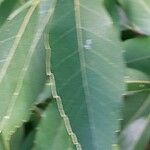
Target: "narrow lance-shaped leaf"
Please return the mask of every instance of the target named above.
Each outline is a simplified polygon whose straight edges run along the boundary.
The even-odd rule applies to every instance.
[[[60,96],[62,100],[66,114],[68,115],[73,131],[77,136],[83,150],[111,150],[116,144],[117,140],[115,132],[119,127],[118,124],[120,117],[121,96],[123,92],[123,66],[120,42],[119,41],[113,23],[104,7],[103,0],[64,0],[66,1],[57,0],[56,10],[53,19],[50,32],[51,60],[52,72],[54,73],[58,95],[55,95],[56,99]]]
[[[40,4],[38,0],[34,0],[29,8],[26,8],[19,13],[10,20],[7,21],[0,29],[1,34],[0,35],[0,61],[1,59],[0,68],[0,130],[7,141],[9,140],[11,135],[15,130],[15,128],[21,126],[22,122],[27,120],[30,114],[30,110],[34,101],[38,95],[41,91],[44,85],[46,77],[45,66],[45,51],[43,41],[43,34],[45,27],[51,16],[51,12],[55,1],[53,0],[42,1]]]

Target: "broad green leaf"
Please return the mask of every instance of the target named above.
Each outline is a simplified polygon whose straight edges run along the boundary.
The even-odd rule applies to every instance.
[[[7,20],[0,29],[0,46],[0,98],[1,99],[0,104],[0,131],[4,135],[5,140],[9,140],[11,135],[17,127],[21,126],[22,122],[26,121],[28,119],[31,112],[30,111],[34,102],[43,88],[46,79],[45,64],[46,59],[45,58],[45,50],[43,40],[43,34],[46,26],[51,16],[52,12],[54,8],[55,0],[51,0],[41,1],[41,3],[37,0],[33,0],[32,5],[28,8],[26,8],[19,13],[10,20]]]
[[[113,145],[117,143],[117,139],[114,131],[119,128],[118,123],[121,115],[120,112],[120,108],[122,103],[121,96],[123,92],[123,67],[121,49],[120,43],[116,32],[112,22],[105,8],[102,0],[67,0],[63,1],[59,0],[57,2],[56,8],[51,26],[50,33],[51,59],[51,65],[56,81],[56,87],[58,94],[54,91],[52,94],[54,98],[56,98],[59,103],[61,97],[64,108],[65,111],[70,120],[73,132],[77,135],[78,140],[81,145],[83,150],[111,150]]]
[[[58,111],[56,102],[53,102],[49,104],[49,105],[44,112],[43,112],[41,121],[38,127],[35,141],[35,145],[34,150],[75,150],[75,147],[72,142],[70,137],[67,132],[66,127],[65,127],[63,119],[60,116],[59,111]]]
[[[149,21],[150,13],[150,1],[148,0],[119,0],[127,15],[130,21],[130,24],[133,29],[142,34],[150,35],[150,27],[149,29],[150,23],[150,19]]]

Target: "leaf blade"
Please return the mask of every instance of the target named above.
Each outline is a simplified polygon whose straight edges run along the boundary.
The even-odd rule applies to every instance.
[[[26,16],[20,30],[22,36],[21,40],[16,38],[10,45],[14,43],[13,53],[12,52],[9,58],[13,60],[13,63],[9,61],[3,65],[1,71],[3,72],[1,75],[0,94],[0,98],[5,100],[5,104],[1,100],[1,111],[0,116],[1,114],[0,130],[4,135],[6,141],[10,140],[10,136],[15,131],[17,127],[21,126],[21,124],[29,118],[33,104],[39,94],[43,88],[46,78],[46,68],[45,64],[46,58],[45,49],[43,41],[43,36],[45,28],[50,18],[52,13],[51,13],[54,7],[55,0],[48,0],[40,3],[40,9],[36,8],[39,6],[39,1],[34,1],[30,8],[28,12],[25,9],[12,19],[18,19],[24,12]],[[11,24],[11,20],[9,20],[7,24]],[[13,25],[18,24],[15,20]],[[3,85],[4,81],[6,83],[4,87]],[[28,20],[31,23],[27,24]],[[4,73],[6,69],[7,74]],[[9,55],[4,56],[7,58]],[[5,77],[8,80],[4,80]],[[41,24],[41,20],[43,21]],[[30,17],[31,14],[31,19]],[[16,31],[17,33],[17,28]],[[6,49],[7,51],[7,46]]]
[[[47,150],[51,149],[64,150],[68,149],[71,150],[75,150],[75,147],[71,140],[71,139],[66,130],[63,119],[60,116],[57,106],[56,102],[51,102],[44,112],[43,113],[41,121],[38,127],[37,133],[36,136],[34,150]],[[52,125],[49,125],[50,124]]]
[[[149,112],[150,100],[150,91],[149,84],[150,86],[149,75],[150,75],[149,68],[150,57],[149,44],[149,37],[140,37],[142,38],[137,38],[128,40],[124,42],[124,45],[126,49],[125,55],[125,59],[127,64],[128,70],[129,70],[126,77],[126,80],[131,80],[131,82],[127,82],[129,88],[127,94],[125,97],[124,119],[123,124],[123,129],[120,136],[121,146],[122,149],[131,150],[139,150],[144,149],[146,148],[150,138],[149,127],[149,118],[150,110]]]
[[[142,34],[149,35],[150,35],[150,31],[149,28],[150,24],[149,20],[150,12],[150,4],[149,0],[137,0],[139,1],[133,0],[120,0],[120,2],[125,11],[126,14],[130,21],[131,28],[136,31]]]
[[[103,6],[101,1],[95,1],[94,3],[89,1],[66,1],[65,4],[58,1],[50,33],[50,41],[52,57],[51,59],[52,65],[51,65],[56,81],[57,91],[62,99],[65,111],[70,120],[71,125],[83,149],[111,149],[112,144],[117,142],[115,140],[115,129],[117,129],[117,121],[119,113],[118,113],[116,108],[120,108],[121,103],[121,99],[120,97],[123,90],[123,85],[120,85],[122,76],[122,72],[119,68],[122,63],[120,48],[116,48],[116,44],[120,45],[111,21]],[[114,115],[111,116],[107,107],[107,103]],[[102,115],[100,113],[98,120],[95,115],[101,110]],[[111,130],[106,130],[102,127],[104,124],[108,126],[106,128]],[[116,122],[113,124],[108,124],[110,120]],[[113,48],[114,53],[110,53],[109,49]],[[112,68],[117,71],[112,72],[108,72]],[[104,94],[107,88],[109,94],[108,95]],[[117,104],[115,109],[115,105],[109,106],[114,103]],[[64,14],[61,18],[57,16],[62,16],[59,14]],[[107,48],[103,48],[106,43]],[[109,95],[113,95],[112,99]],[[105,120],[103,116],[107,116]],[[103,65],[107,66],[104,69]],[[121,87],[121,90],[116,87]],[[110,86],[114,88],[109,89]],[[61,22],[65,22],[65,25]],[[115,44],[112,42],[114,40]],[[112,81],[109,79],[112,78]]]

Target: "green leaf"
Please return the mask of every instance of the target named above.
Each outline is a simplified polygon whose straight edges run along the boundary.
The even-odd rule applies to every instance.
[[[11,138],[11,140],[10,144],[11,150],[20,150],[22,146],[24,135],[24,128],[22,127],[20,127]]]
[[[150,137],[150,119],[149,117],[147,118],[140,118],[136,120],[132,123],[127,126],[123,131],[121,135],[121,150],[143,150],[145,149],[147,144],[148,144]]]
[[[123,131],[122,131],[120,136],[121,148],[123,150],[144,150],[150,139],[150,109],[149,111],[150,103],[150,74],[149,70],[150,56],[150,51],[149,46],[150,38],[144,38],[146,37],[142,38],[137,38],[129,40],[124,43],[124,45],[126,49],[125,55],[125,59],[129,68],[126,75],[125,80],[128,85],[128,91],[126,95],[125,94],[124,118],[122,126],[123,124]]]
[[[147,126],[145,127],[143,132],[139,139],[139,141],[137,143],[135,147],[135,150],[139,150],[146,149],[147,145],[148,146],[150,138],[150,119],[148,116],[147,121],[149,122],[145,125]]]
[[[118,7],[116,1],[117,0],[110,0],[112,1],[108,0],[105,0],[104,2],[105,6],[107,9],[109,13],[112,18],[114,23],[116,26],[116,27],[120,29],[119,18],[119,14]]]
[[[45,50],[43,40],[43,34],[46,26],[51,16],[52,12],[54,8],[55,0],[47,0],[40,3],[36,0],[34,0],[29,8],[26,8],[14,16],[11,20],[7,20],[5,24],[0,28],[0,43],[0,90],[0,131],[4,135],[5,140],[9,140],[11,135],[15,132],[16,127],[20,127],[22,123],[28,119],[31,112],[30,111],[34,102],[43,88],[46,79],[46,75],[45,60],[46,62],[45,54]]]
[[[5,149],[2,136],[0,134],[0,150],[5,150],[4,147]]]
[[[37,99],[36,104],[39,104],[44,102],[48,99],[52,97],[51,92],[51,87],[49,82],[46,82],[43,90],[39,95]]]
[[[128,123],[132,123],[133,121],[142,117],[145,117],[149,115],[150,113],[149,106],[150,108],[150,85],[149,76],[142,72],[138,70],[134,69],[127,68],[127,76],[125,76],[125,81],[127,84],[128,90],[126,93],[124,101],[124,115],[122,124],[124,129],[124,126],[128,125]]]
[[[14,8],[15,6],[18,2],[18,0],[7,0],[3,1],[4,0],[0,1],[0,28],[6,20],[9,15]]]
[[[139,114],[136,118],[134,117],[134,119],[140,118],[142,114],[149,114],[149,110],[150,102],[149,96],[150,92],[150,71],[149,67],[150,59],[150,50],[149,45],[150,39],[149,37],[146,37],[142,38],[137,38],[128,40],[124,42],[124,45],[126,50],[125,54],[125,58],[127,65],[130,69],[126,69],[128,70],[125,79],[128,85],[128,90],[132,91],[136,91],[130,95],[130,94],[126,96],[125,105],[125,114],[126,114],[131,113],[127,110],[129,109],[132,109],[134,104],[134,109],[132,110],[136,110],[137,114]],[[125,116],[128,116],[129,118],[134,116],[131,115],[131,114]],[[142,102],[143,104],[140,103]]]
[[[53,102],[49,104],[49,105],[44,112],[43,112],[41,121],[38,127],[35,141],[35,145],[34,150],[75,150],[75,147],[72,142],[70,137],[67,132],[66,127],[65,127],[63,119],[60,116],[59,111],[58,111],[56,102]]]
[[[128,87],[128,91],[137,91],[150,90],[150,83],[149,76],[146,74],[138,70],[129,68],[128,67],[127,72],[125,78],[125,82],[126,82]]]
[[[21,149],[24,150],[32,150],[33,146],[33,142],[35,139],[34,140],[35,136],[35,131],[34,130],[30,132],[28,136],[27,134],[27,136],[24,140],[24,141],[21,146]]]
[[[124,46],[126,50],[125,55],[125,57],[127,64],[128,67],[136,69],[144,72],[148,74],[149,78],[150,76],[150,66],[149,68],[150,60],[150,38],[148,37],[142,37],[144,38],[140,37],[142,38],[137,38],[128,40],[124,42]]]
[[[138,70],[129,68],[128,67],[127,72],[125,77],[125,81],[127,84],[128,90],[125,95],[124,98],[124,112],[122,124],[123,128],[129,123],[133,122],[136,119],[147,116],[150,112],[148,108],[150,107],[150,95],[149,97],[150,91],[150,87],[149,76],[142,72]]]
[[[51,59],[52,64],[51,65],[56,81],[58,96],[55,90],[52,93],[53,97],[59,102],[61,97],[65,112],[69,118],[73,131],[77,136],[79,142],[84,150],[90,150],[107,150],[112,149],[112,145],[117,143],[115,132],[119,127],[118,125],[120,117],[121,117],[120,110],[122,102],[121,97],[123,90],[123,66],[120,42],[119,42],[117,33],[109,16],[105,8],[102,0],[89,1],[81,0],[68,0],[64,1],[58,0],[51,27],[50,33]]]
[[[0,5],[3,1],[5,0],[0,0]]]
[[[126,13],[128,18],[129,18],[131,27],[138,32],[142,34],[150,35],[150,27],[149,29],[150,23],[149,17],[150,15],[150,1],[148,0],[119,0],[122,5],[123,9],[124,7],[125,13]]]
[[[150,100],[149,91],[145,91],[143,92],[138,92],[129,94],[125,96],[124,108],[123,123],[122,121],[123,128],[129,123],[133,122],[134,120],[139,118],[142,117],[149,115],[150,111],[149,109],[150,105]]]

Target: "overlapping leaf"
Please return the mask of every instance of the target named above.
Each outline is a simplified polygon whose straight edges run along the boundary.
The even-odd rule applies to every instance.
[[[128,67],[133,68],[128,71],[126,78],[125,78],[128,85],[128,88],[129,92],[125,97],[124,117],[123,126],[124,129],[121,134],[121,148],[124,150],[138,150],[145,149],[147,144],[148,144],[150,137],[149,127],[150,123],[150,119],[149,117],[150,113],[149,109],[150,105],[150,66],[149,68],[150,58],[149,43],[150,39],[145,37],[146,38],[137,38],[126,41],[124,45],[126,49],[125,57],[127,64]]]
[[[12,18],[6,21],[0,29],[0,90],[0,130],[7,141],[9,139],[11,134],[14,132],[16,127],[20,126],[22,122],[26,120],[29,116],[32,105],[34,101],[38,95],[41,91],[44,85],[46,77],[45,60],[45,51],[43,41],[43,34],[45,27],[51,16],[52,11],[54,6],[54,0],[50,0],[42,1],[40,4],[38,0],[33,0],[30,7],[23,9],[17,14]]]
[[[34,150],[75,150],[75,146],[72,142],[70,137],[67,132],[66,127],[65,127],[63,119],[61,118],[58,110],[56,102],[53,102],[49,104],[48,108],[46,108],[45,112],[43,112],[41,121],[37,131],[37,133],[35,141],[36,142],[35,145]]]
[[[150,1],[148,0],[118,0],[121,4],[125,11],[125,12],[127,15],[130,21],[130,24],[133,30],[137,30],[136,31],[143,34],[150,35],[150,27],[149,29],[150,23],[149,17],[150,15]]]
[[[0,28],[3,24],[7,19],[7,18],[16,5],[18,5],[18,3],[19,5],[18,0],[12,0],[14,1],[10,0],[7,0],[3,1],[4,0],[0,1]]]
[[[145,149],[147,144],[148,144],[150,136],[150,129],[149,131],[150,127],[150,122],[149,118],[145,118],[144,117],[134,120],[131,124],[127,124],[129,125],[122,131],[121,138],[121,149],[124,150],[143,150]]]

